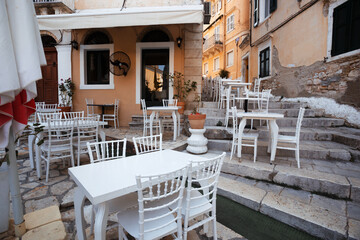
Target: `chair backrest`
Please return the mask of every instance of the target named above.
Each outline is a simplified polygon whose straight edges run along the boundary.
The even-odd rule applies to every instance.
[[[58,106],[57,104],[44,104],[42,107],[42,109],[51,109],[56,110]]]
[[[238,120],[236,116],[237,112],[237,108],[236,107],[232,107],[231,109],[233,121],[233,137],[237,137],[238,135],[238,123],[237,119]]]
[[[42,109],[44,107],[45,103],[46,102],[35,102],[36,110]]]
[[[160,135],[156,135],[141,137],[136,137],[138,138],[133,137],[133,142],[135,147],[136,155],[152,152],[157,151],[162,151],[162,134],[158,134]]]
[[[126,157],[126,138],[119,140],[97,142],[91,143],[87,142],[88,153],[90,158],[90,163],[94,163],[99,162],[115,159],[122,158]]]
[[[90,116],[96,113],[94,111],[94,106],[88,106],[88,104],[92,104],[94,103],[93,100],[94,99],[86,98],[85,99],[87,107],[87,116]]]
[[[260,89],[260,85],[261,81],[259,78],[256,78],[254,84],[254,86],[253,91],[257,93],[259,93]]]
[[[68,119],[83,118],[84,116],[84,111],[80,111],[78,112],[63,112],[64,119]]]
[[[302,121],[304,116],[305,108],[300,108],[297,121],[296,128],[295,136],[297,141],[299,141],[300,137],[301,127]]]
[[[192,163],[190,167],[187,181],[186,196],[186,203],[184,225],[188,227],[188,222],[190,214],[193,208],[194,209],[204,208],[207,212],[213,211],[211,215],[213,218],[215,213],[216,203],[216,197],[218,180],[223,162],[226,154],[224,151],[222,154],[216,157],[202,161],[197,161]],[[198,192],[208,201],[196,201],[200,198]],[[198,222],[199,226],[208,221],[204,218],[202,221]],[[204,214],[209,216],[211,214]],[[195,204],[191,204],[192,201]],[[193,194],[196,192],[198,194]]]
[[[42,123],[46,123],[49,119],[52,120],[57,120],[62,119],[62,113],[44,113],[38,112],[37,114],[39,122]]]
[[[182,230],[181,213],[181,205],[185,183],[189,169],[189,164],[188,166],[172,172],[160,175],[144,176],[136,176],[139,210],[139,239],[144,239],[145,234],[156,236],[156,231],[175,223],[177,227],[175,228],[180,236],[176,239],[181,239]],[[170,212],[169,208],[170,205],[174,206]],[[149,226],[145,231],[145,225]],[[160,215],[155,215],[156,211]],[[174,216],[176,212],[176,218]],[[161,224],[159,227],[159,221]]]
[[[119,104],[120,100],[119,99],[115,99],[114,108],[114,115],[117,116],[119,107]]]
[[[163,105],[164,106],[177,106],[177,99],[162,99]]]
[[[262,92],[260,96],[259,94],[260,102],[261,100],[260,105],[260,107],[259,105],[260,110],[267,112],[268,112],[269,103],[269,99],[271,94],[271,89],[267,89],[269,90],[262,90]]]
[[[144,121],[147,120],[148,117],[147,114],[146,102],[145,99],[141,99],[141,106],[143,114],[143,119]]]
[[[85,117],[77,119],[76,120],[77,133],[78,137],[78,141],[79,147],[81,142],[98,142],[98,132],[99,120],[100,116],[94,116],[92,117]]]
[[[72,148],[73,147],[72,143],[73,139],[73,130],[74,126],[73,121],[65,119],[47,119],[48,127],[47,133],[44,137],[44,141],[48,146],[49,151],[51,151],[51,147],[54,146],[64,146],[69,147],[68,149]]]

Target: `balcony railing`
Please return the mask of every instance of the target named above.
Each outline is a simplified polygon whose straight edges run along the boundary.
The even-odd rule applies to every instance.
[[[212,48],[221,47],[223,46],[223,35],[218,34],[214,34],[214,35],[205,40],[204,44],[203,45],[203,50],[204,52]]]
[[[67,11],[63,8],[65,8],[69,9],[71,12],[73,11],[75,6],[74,5],[75,0],[33,0],[33,2],[35,6],[35,8],[59,8],[65,10],[65,12]],[[50,13],[50,15],[52,11],[51,9]]]

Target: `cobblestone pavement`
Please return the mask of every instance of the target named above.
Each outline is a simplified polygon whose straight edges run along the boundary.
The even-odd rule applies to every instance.
[[[20,187],[24,208],[24,212],[28,213],[54,205],[59,206],[67,234],[67,239],[76,239],[75,217],[73,203],[73,196],[76,185],[70,178],[68,174],[68,161],[64,164],[62,160],[55,160],[51,162],[50,167],[49,181],[46,184],[44,174],[43,179],[39,180],[36,175],[36,171],[30,167],[30,163],[28,156],[27,145],[21,144],[19,148],[18,173],[19,173]],[[120,138],[127,137],[130,141],[133,136],[141,136],[141,130],[136,131],[124,129],[105,129],[107,136]],[[244,238],[218,223],[218,231],[219,239],[244,239]],[[172,142],[172,137],[165,134],[163,145],[165,149],[171,146],[181,146],[185,142],[186,136],[180,136],[176,142]],[[91,205],[88,201],[85,207],[85,216],[87,224],[87,233],[90,233],[89,220],[90,222]],[[190,233],[190,239],[208,239],[204,233],[199,229]],[[107,239],[117,239],[117,228],[107,231]],[[0,234],[0,239],[15,239],[12,228],[8,233]],[[89,160],[86,155],[82,155],[81,164],[89,164]],[[207,235],[211,236],[211,232]]]

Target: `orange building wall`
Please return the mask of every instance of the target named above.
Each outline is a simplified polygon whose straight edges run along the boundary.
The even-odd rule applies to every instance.
[[[76,87],[73,99],[73,106],[75,106],[75,111],[86,111],[86,107],[85,98],[93,98],[95,103],[113,103],[116,98],[120,99],[119,115],[120,126],[128,126],[128,123],[131,122],[131,116],[135,114],[142,114],[140,107],[140,104],[135,104],[136,92],[136,44],[137,36],[145,28],[141,27],[125,27],[123,28],[109,28],[105,30],[111,35],[114,46],[114,52],[119,51],[123,51],[130,57],[131,63],[131,67],[126,77],[122,76],[114,76],[115,89],[87,90],[79,89],[80,83],[80,50],[74,51],[72,53],[72,77]],[[183,72],[183,58],[184,54],[182,54],[183,48],[181,49],[176,46],[174,49],[174,70],[177,71]],[[73,32],[75,40],[76,38],[81,44],[85,35],[89,30],[76,30]],[[164,26],[168,29],[175,40],[179,33],[179,26],[170,25]],[[106,109],[109,113],[113,111],[113,109]],[[102,112],[100,107],[97,110],[98,113]]]

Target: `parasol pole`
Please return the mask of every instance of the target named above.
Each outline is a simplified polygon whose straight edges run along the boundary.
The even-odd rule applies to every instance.
[[[9,157],[9,161],[10,163],[8,173],[9,181],[11,196],[13,212],[15,228],[15,235],[20,238],[26,231],[25,222],[23,216],[23,208],[21,196],[20,191],[17,162],[15,150],[15,142],[13,128],[11,126],[9,134],[9,141],[8,145],[9,153],[8,151]]]

